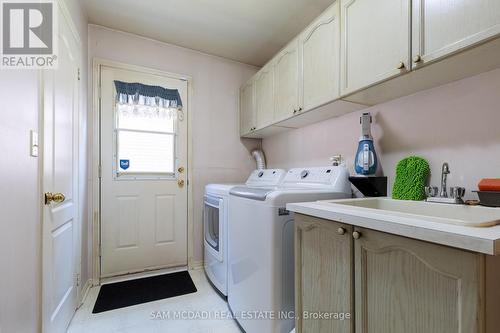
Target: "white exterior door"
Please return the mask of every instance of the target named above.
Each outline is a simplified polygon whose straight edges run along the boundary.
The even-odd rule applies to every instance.
[[[187,265],[187,168],[187,81],[168,77],[109,67],[101,66],[100,75],[101,103],[100,107],[101,123],[100,133],[101,137],[101,277],[108,277],[149,270]],[[133,114],[127,114],[120,111],[116,102],[115,80],[132,83],[139,83],[178,90],[183,104],[182,114],[178,117],[156,117],[134,110]]]
[[[77,276],[80,265],[80,223],[78,219],[78,127],[79,93],[78,69],[80,49],[63,16],[59,14],[59,30],[58,37],[59,53],[58,57],[59,67],[55,70],[47,70],[43,72],[43,153],[43,191],[47,200],[43,210],[43,311],[42,319],[43,332],[57,333],[65,331],[77,307]]]

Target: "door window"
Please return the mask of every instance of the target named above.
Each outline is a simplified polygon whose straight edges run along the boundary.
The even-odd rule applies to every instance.
[[[121,177],[132,178],[157,176],[162,177],[173,177],[175,173],[176,151],[176,118],[170,113],[164,110],[147,106],[139,106],[123,105],[117,103],[115,107],[116,109],[116,126],[115,130],[116,140],[116,151],[115,155],[116,161],[116,176]]]

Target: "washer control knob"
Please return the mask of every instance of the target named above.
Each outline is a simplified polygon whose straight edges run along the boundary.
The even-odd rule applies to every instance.
[[[264,174],[263,170],[262,172],[261,170],[258,174],[258,177],[261,178]]]
[[[306,178],[309,174],[309,171],[307,170],[303,170],[300,174],[301,179],[302,179]]]

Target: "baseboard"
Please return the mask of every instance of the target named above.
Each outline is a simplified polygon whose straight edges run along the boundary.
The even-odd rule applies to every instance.
[[[81,307],[84,303],[86,299],[91,288],[92,287],[94,286],[93,281],[92,279],[88,279],[85,283],[82,289],[82,296],[80,300],[79,301],[78,308]]]
[[[190,270],[195,270],[202,269],[204,266],[204,261],[192,261],[190,264]]]

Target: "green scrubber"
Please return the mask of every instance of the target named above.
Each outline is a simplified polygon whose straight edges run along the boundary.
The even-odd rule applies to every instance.
[[[428,162],[423,158],[415,156],[411,156],[402,160],[397,164],[396,171],[396,177],[393,188],[392,195],[392,199],[403,200],[412,200],[417,201],[425,199],[425,188],[430,172],[430,168]]]

